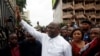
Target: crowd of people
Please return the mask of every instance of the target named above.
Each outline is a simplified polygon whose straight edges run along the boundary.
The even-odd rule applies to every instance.
[[[20,28],[15,27],[15,32],[10,32],[9,34],[5,34],[7,35],[6,39],[7,37],[7,44],[1,48],[0,49],[0,56],[100,56],[100,42],[99,44],[100,38],[100,27],[98,26],[93,25],[95,26],[93,26],[91,22],[88,20],[84,20],[79,24],[81,25],[78,25],[74,24],[76,25],[66,26],[60,27],[58,23],[52,22],[47,26],[46,27],[45,29],[37,30],[25,22],[25,21],[18,17],[16,20],[19,22],[20,26],[17,26]],[[2,38],[4,37],[6,36],[2,36]],[[1,41],[1,37],[0,37],[0,41]],[[3,35],[1,34],[0,34],[0,36]]]
[[[8,35],[8,39],[7,43],[5,47],[0,48],[0,56],[100,56],[100,42],[99,44],[100,38],[100,28],[97,26],[92,26],[92,23],[88,20],[83,20],[77,28],[72,27],[74,26],[69,26],[69,27],[67,26],[59,27],[59,24],[52,22],[44,29],[46,30],[37,30],[31,26],[27,24],[24,20],[18,19],[17,20],[20,24],[19,28],[15,28],[15,32],[13,32],[9,34]]]

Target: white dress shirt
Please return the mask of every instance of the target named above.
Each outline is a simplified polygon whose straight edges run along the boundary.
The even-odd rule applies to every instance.
[[[38,31],[37,31],[32,27],[26,23],[26,22],[22,20],[20,23],[21,23],[22,27],[26,28],[24,29],[26,30],[35,38],[41,42],[42,44],[42,56],[72,56],[72,50],[71,46],[63,37],[59,35],[53,38],[51,38],[47,35],[49,34],[42,33]]]

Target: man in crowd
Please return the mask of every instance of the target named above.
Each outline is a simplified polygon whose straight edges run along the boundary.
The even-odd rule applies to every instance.
[[[22,52],[26,54],[23,56],[41,56],[41,49],[42,47],[40,42],[36,40],[35,41],[35,37],[34,39],[28,32],[25,32],[25,36],[26,36],[25,40],[20,43],[21,49],[24,51]]]
[[[70,39],[70,43],[72,39],[71,37],[71,34],[74,29],[74,28],[70,26],[70,28],[69,26],[67,30],[68,32],[68,36],[71,40]]]
[[[92,40],[88,45],[84,47],[83,52],[82,51],[81,56],[100,56],[100,28],[92,28],[90,31],[90,37]]]
[[[24,26],[24,29],[28,31],[32,36],[42,43],[42,56],[72,56],[72,53],[71,46],[63,37],[59,35],[60,31],[60,29],[59,24],[53,22],[48,25],[47,28],[47,33],[49,34],[42,33],[38,31],[36,31],[33,27],[29,25],[23,20],[22,21],[20,17],[18,17],[17,20],[22,26],[23,28]]]
[[[11,33],[9,36],[8,41],[9,41],[7,46],[1,49],[0,52],[0,56],[23,56],[22,52],[21,51],[20,47],[18,43],[18,39],[16,33]]]
[[[71,40],[71,39],[68,34],[68,31],[66,26],[65,26],[61,28],[61,36],[63,36],[65,40],[67,40],[69,43]]]
[[[83,40],[87,42],[89,42],[90,41],[89,36],[89,32],[91,28],[92,24],[89,20],[83,20],[80,25],[80,27],[84,33],[84,37]]]

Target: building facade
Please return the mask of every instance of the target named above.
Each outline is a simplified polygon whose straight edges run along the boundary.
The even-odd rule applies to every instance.
[[[30,20],[29,16],[30,12],[27,10],[28,11],[23,11],[25,12],[21,13],[21,18],[25,18],[26,20]]]
[[[14,31],[15,23],[15,10],[16,4],[16,0],[0,0],[0,48],[4,47],[7,43],[7,38],[10,32]]]
[[[95,24],[100,24],[100,0],[64,0],[62,1],[63,5],[63,9],[62,7],[63,15],[63,20],[66,24],[70,23],[70,19],[71,20],[73,15],[75,15],[78,21],[80,22],[85,19],[87,19],[94,23]]]
[[[14,26],[14,22],[16,21],[14,20],[15,19],[15,7],[16,7],[16,0],[0,0],[0,25],[1,27],[5,27],[6,26],[6,24],[9,24],[10,25],[10,27],[13,25]],[[11,25],[11,24],[13,24]]]

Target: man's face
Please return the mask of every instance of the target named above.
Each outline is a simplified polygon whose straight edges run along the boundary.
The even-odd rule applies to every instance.
[[[86,29],[90,29],[91,26],[87,23],[83,23],[80,25],[81,29],[85,30]]]
[[[92,40],[96,37],[100,37],[100,28],[92,28],[90,31],[90,39]]]
[[[67,36],[68,33],[66,29],[62,29],[61,31],[61,35],[64,37],[68,37]]]
[[[16,34],[12,34],[9,36],[9,40],[10,44],[15,45],[18,43],[18,39]]]
[[[68,30],[68,34],[69,36],[74,29],[73,27],[69,27]]]
[[[54,24],[55,23],[50,23],[47,27],[47,31],[48,35],[52,38],[57,36],[58,35],[60,30],[58,29],[58,25]]]
[[[30,42],[33,42],[34,40],[33,36],[32,36],[27,32],[25,33],[26,37],[26,40]]]

